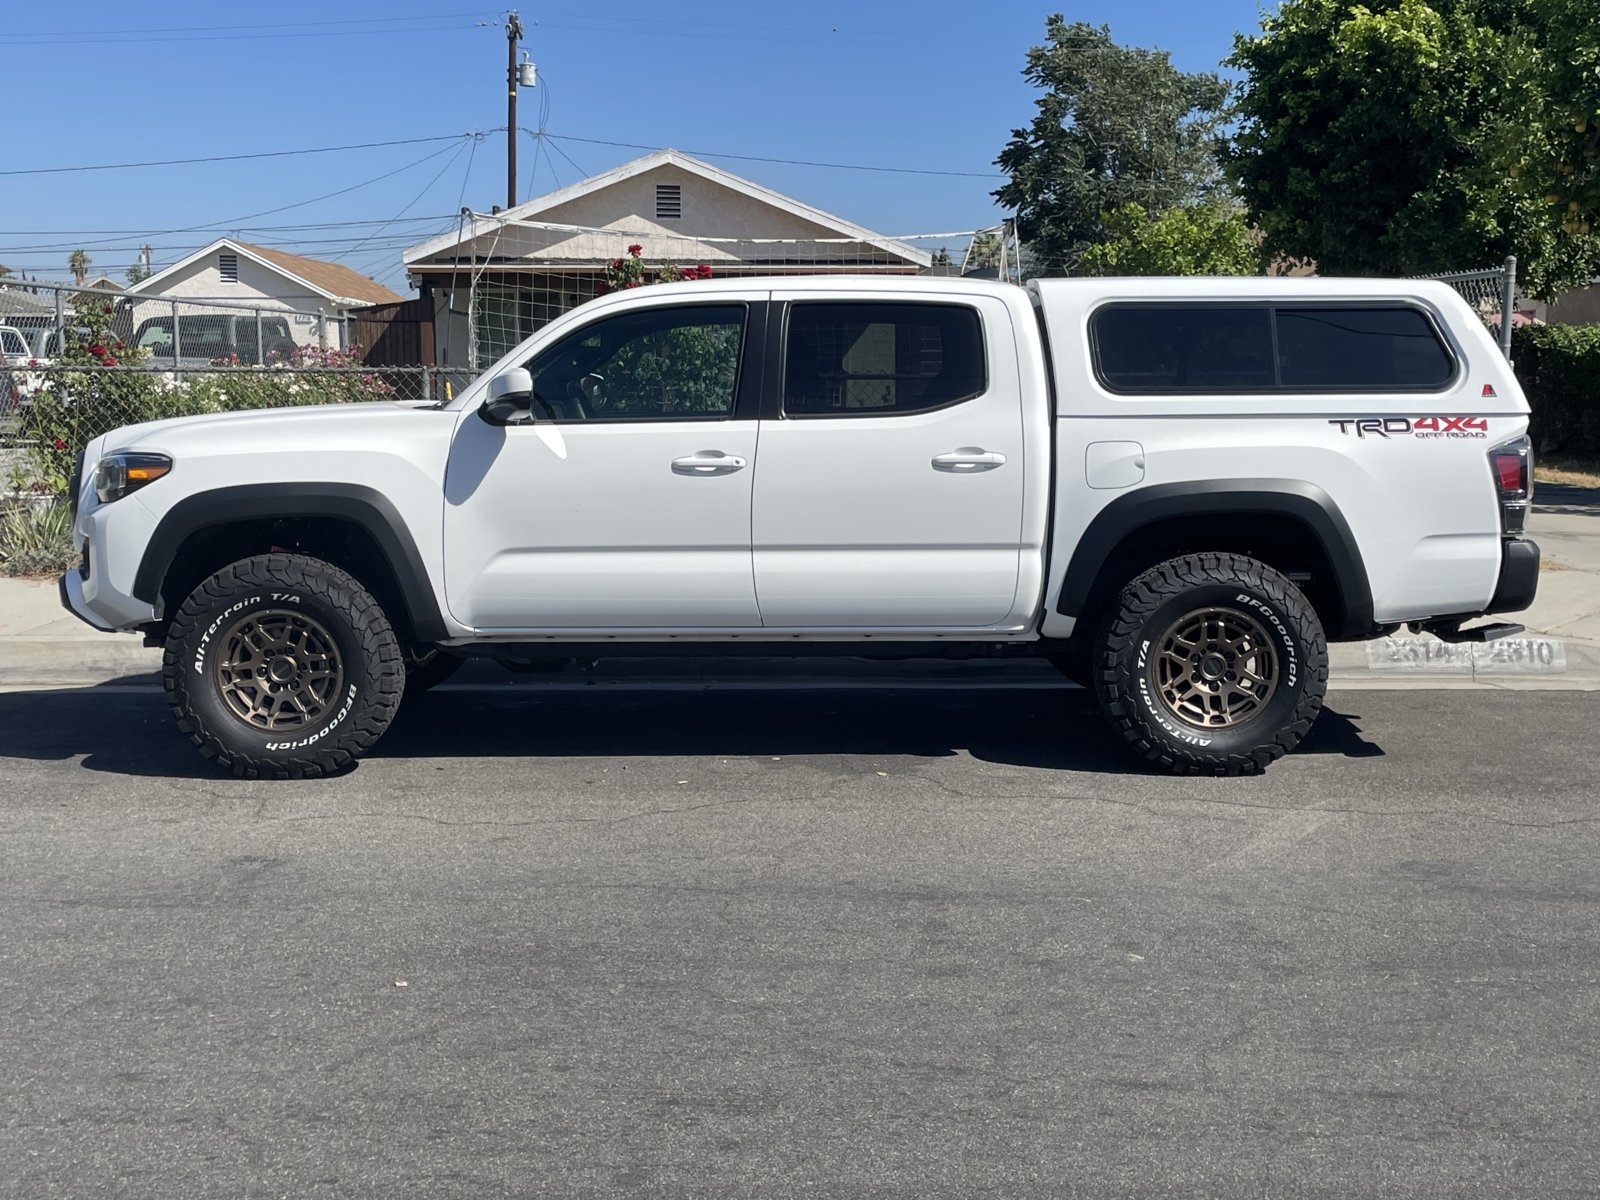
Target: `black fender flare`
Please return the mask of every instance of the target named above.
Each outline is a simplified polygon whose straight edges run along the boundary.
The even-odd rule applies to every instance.
[[[411,629],[419,642],[435,642],[449,636],[424,564],[405,523],[388,498],[370,487],[341,483],[264,483],[231,486],[196,493],[176,503],[159,521],[144,550],[132,587],[133,596],[160,609],[162,583],[185,542],[199,531],[235,522],[304,517],[329,517],[351,522],[369,535],[386,558],[405,604]]]
[[[1371,588],[1359,547],[1346,519],[1329,494],[1317,485],[1297,480],[1267,479],[1239,479],[1152,485],[1113,499],[1092,521],[1074,548],[1056,604],[1056,612],[1076,619],[1082,615],[1103,567],[1126,538],[1157,522],[1171,518],[1201,515],[1232,516],[1267,514],[1287,517],[1300,523],[1317,542],[1332,569],[1343,616],[1340,628],[1327,630],[1330,638],[1363,637],[1375,629]]]

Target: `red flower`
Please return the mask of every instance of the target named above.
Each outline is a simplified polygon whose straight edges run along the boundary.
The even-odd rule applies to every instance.
[[[106,354],[106,350],[104,346],[100,344],[94,344],[89,347],[89,353],[96,357],[101,357]]]
[[[641,256],[643,248],[641,244],[633,244],[627,247],[628,254],[636,258]]]
[[[626,284],[626,289],[632,289],[641,286],[641,282],[636,280],[635,281],[631,281]]]
[[[102,365],[106,367],[114,367],[118,365],[118,360],[109,354],[102,358]]]
[[[612,259],[610,265],[611,269],[616,270],[622,269],[624,262],[622,258]]]
[[[66,443],[61,438],[54,438],[52,444],[55,451],[63,451],[67,449]]]
[[[703,279],[707,279],[711,278],[713,273],[709,265],[701,264],[694,270],[698,278]]]
[[[114,343],[113,349],[120,352],[125,349],[125,345],[120,339]]]

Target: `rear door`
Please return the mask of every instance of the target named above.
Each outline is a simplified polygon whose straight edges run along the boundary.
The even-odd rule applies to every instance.
[[[757,595],[763,624],[770,628],[975,628],[1002,623],[1015,606],[1022,549],[1026,479],[1015,337],[1006,305],[989,296],[867,299],[782,291],[773,293],[781,364],[760,429],[760,467],[755,479],[752,536]]]

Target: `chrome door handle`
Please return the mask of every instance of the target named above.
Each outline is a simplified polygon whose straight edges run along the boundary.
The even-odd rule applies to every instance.
[[[1007,460],[1005,455],[999,452],[987,451],[979,447],[963,447],[954,451],[938,455],[931,460],[933,469],[956,473],[975,473],[994,469],[1005,464]]]
[[[718,451],[708,450],[689,456],[672,460],[671,468],[674,473],[693,476],[707,476],[728,474],[744,468],[748,461],[743,457],[728,455]]]

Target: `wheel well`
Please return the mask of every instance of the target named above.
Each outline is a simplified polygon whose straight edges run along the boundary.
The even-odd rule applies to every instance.
[[[303,516],[235,521],[196,530],[180,546],[160,584],[161,618],[156,635],[162,639],[173,615],[199,583],[231,563],[269,552],[291,552],[326,561],[347,571],[374,595],[404,645],[415,641],[413,621],[393,567],[373,536],[357,522],[337,517]]]
[[[1161,519],[1132,531],[1112,550],[1097,573],[1078,619],[1077,629],[1091,636],[1124,585],[1148,568],[1167,559],[1200,552],[1234,553],[1261,561],[1293,580],[1311,603],[1331,639],[1346,629],[1348,613],[1340,582],[1320,538],[1308,524],[1288,514],[1245,512],[1179,516]]]

